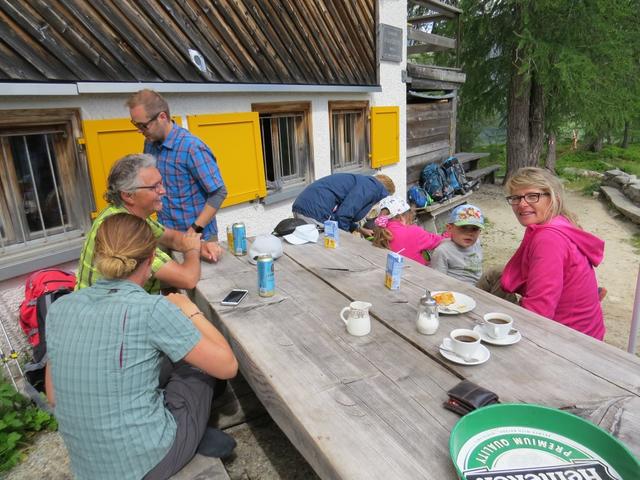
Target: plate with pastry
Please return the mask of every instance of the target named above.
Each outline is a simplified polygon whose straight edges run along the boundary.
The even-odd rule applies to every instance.
[[[438,311],[442,314],[457,314],[469,312],[476,307],[476,302],[470,297],[462,293],[450,291],[433,291],[432,296],[438,305]]]

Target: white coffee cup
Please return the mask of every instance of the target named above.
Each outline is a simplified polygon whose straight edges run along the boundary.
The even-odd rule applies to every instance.
[[[455,329],[450,333],[451,347],[454,353],[468,361],[476,355],[480,345],[480,335],[472,329]]]
[[[484,315],[484,331],[493,338],[498,339],[502,339],[508,336],[513,326],[513,318],[508,314],[496,312],[492,312]]]
[[[353,301],[349,306],[342,309],[340,313],[340,317],[345,323],[348,331],[351,335],[358,336],[362,336],[366,335],[370,332],[371,328],[369,309],[372,305],[370,303],[359,301]],[[344,313],[348,311],[349,313],[346,319]]]

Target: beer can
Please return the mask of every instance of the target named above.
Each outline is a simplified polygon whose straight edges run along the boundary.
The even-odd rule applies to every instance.
[[[247,250],[246,231],[244,223],[238,222],[233,224],[232,230],[233,238],[233,243],[234,247],[233,253],[237,256],[242,256],[247,254]]]
[[[258,287],[260,297],[272,297],[275,293],[275,281],[274,264],[272,256],[269,254],[264,254],[257,257]]]
[[[233,254],[234,252],[234,243],[233,226],[228,224],[227,229],[227,238],[228,248],[229,252]]]

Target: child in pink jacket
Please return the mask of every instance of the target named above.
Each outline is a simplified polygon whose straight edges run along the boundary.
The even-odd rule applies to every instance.
[[[429,232],[418,226],[413,224],[414,214],[411,210],[409,205],[404,199],[393,196],[387,196],[379,202],[380,214],[375,220],[374,237],[373,244],[378,247],[385,248],[398,253],[419,263],[425,265],[429,264],[422,252],[435,249],[445,238],[440,235]]]

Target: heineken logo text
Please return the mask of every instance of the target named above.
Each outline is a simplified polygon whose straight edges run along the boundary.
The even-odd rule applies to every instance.
[[[490,472],[485,469],[472,471],[467,471],[464,473],[466,480],[615,480],[615,477],[611,476],[604,465],[598,462],[582,462],[568,465],[543,467],[531,467],[522,469],[494,470]]]

